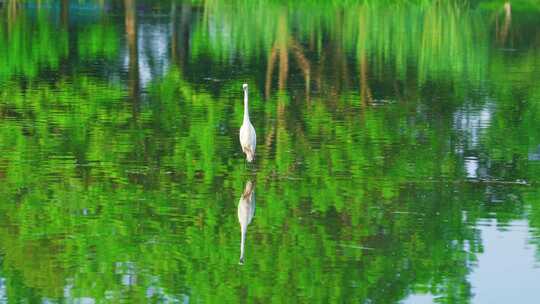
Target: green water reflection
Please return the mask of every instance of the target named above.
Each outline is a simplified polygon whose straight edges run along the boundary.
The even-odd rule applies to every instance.
[[[475,292],[491,278],[476,275],[484,250],[483,226],[488,221],[498,227],[497,232],[512,237],[518,223],[536,257],[515,275],[528,280],[539,280],[540,242],[540,49],[540,5],[533,1],[384,1],[379,3],[347,1],[227,1],[8,1],[0,1],[0,295],[6,302],[80,302],[337,303],[398,303],[426,293],[441,303],[475,303]],[[256,164],[247,166],[237,138],[243,110],[241,84],[249,83],[252,122],[258,133]],[[240,253],[239,199],[250,180],[256,185],[257,211],[247,228],[244,265],[237,264]],[[502,265],[525,259],[519,247]],[[520,295],[532,303],[540,294],[533,290]]]

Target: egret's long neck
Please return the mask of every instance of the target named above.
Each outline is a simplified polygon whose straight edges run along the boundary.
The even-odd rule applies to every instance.
[[[241,225],[241,234],[240,257],[240,261],[242,261],[243,263],[244,257],[244,252],[245,242],[247,230],[247,224],[245,225]]]
[[[250,121],[249,117],[248,102],[248,93],[246,88],[244,91],[244,115],[243,120],[244,122],[248,122]]]

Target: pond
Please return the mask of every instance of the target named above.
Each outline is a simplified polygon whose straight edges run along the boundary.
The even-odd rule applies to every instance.
[[[540,7],[535,1],[309,1],[169,0],[31,1],[3,0],[0,9],[0,303],[535,303],[540,296]],[[238,139],[244,113],[242,84],[248,84],[250,119],[258,135],[255,162],[247,163]],[[245,240],[240,259],[242,234]]]

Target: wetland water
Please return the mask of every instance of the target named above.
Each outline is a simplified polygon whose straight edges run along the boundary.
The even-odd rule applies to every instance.
[[[462,303],[538,303],[540,288],[540,6],[532,1],[419,1],[382,3],[341,1],[204,1],[4,1],[0,3],[0,301],[7,303]],[[247,166],[237,137],[243,114],[242,83],[249,83],[251,120],[257,132],[256,162]],[[239,264],[241,236],[239,217],[246,228],[243,264]]]

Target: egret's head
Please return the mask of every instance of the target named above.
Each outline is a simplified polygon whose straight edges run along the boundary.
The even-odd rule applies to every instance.
[[[248,88],[248,85],[244,83],[243,85],[243,89],[245,92]]]

